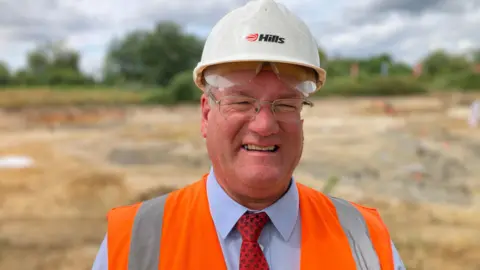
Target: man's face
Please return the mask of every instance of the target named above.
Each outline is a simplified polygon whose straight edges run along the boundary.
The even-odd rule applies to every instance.
[[[205,94],[202,98],[202,133],[205,138],[209,155],[219,182],[226,189],[227,193],[234,193],[238,196],[257,198],[274,196],[283,190],[289,184],[291,176],[301,157],[303,145],[303,121],[299,119],[289,123],[277,121],[271,110],[270,104],[264,104],[254,119],[236,117],[226,118],[215,104],[209,105],[208,98]],[[271,72],[262,72],[247,84],[227,90],[212,91],[217,100],[225,96],[240,95],[255,98],[264,101],[271,101],[284,98],[301,98],[300,92],[288,87]],[[275,146],[277,151],[259,151],[249,150],[247,145],[262,146]]]

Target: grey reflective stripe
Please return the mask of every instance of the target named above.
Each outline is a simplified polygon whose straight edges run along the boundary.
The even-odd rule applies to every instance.
[[[339,220],[344,231],[347,236],[353,256],[355,260],[357,270],[380,270],[381,268],[378,257],[371,240],[366,222],[360,212],[349,202],[340,198],[329,196],[335,206]]]
[[[164,208],[165,202],[168,194],[143,202],[136,215],[132,229],[130,249],[128,261],[128,270],[154,270],[158,269],[160,249],[160,243],[162,228]],[[344,232],[347,236],[356,265],[357,270],[381,270],[378,258],[371,241],[366,223],[361,213],[355,207],[345,200],[335,197],[329,196],[335,206],[339,220]]]
[[[160,249],[160,242],[162,230],[164,207],[167,195],[162,195],[162,196],[143,202],[138,211],[134,220],[131,237],[130,250],[128,260],[128,270],[151,270],[158,269]]]

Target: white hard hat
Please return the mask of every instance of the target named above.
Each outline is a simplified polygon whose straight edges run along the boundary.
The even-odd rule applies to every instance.
[[[204,89],[204,70],[213,65],[238,62],[253,61],[292,64],[313,69],[316,79],[314,86],[303,94],[308,95],[320,89],[324,84],[326,77],[326,71],[320,67],[320,60],[317,42],[304,22],[291,12],[283,5],[271,0],[254,0],[241,7],[230,12],[219,21],[213,28],[206,41],[200,61],[194,70],[194,81],[200,89]]]

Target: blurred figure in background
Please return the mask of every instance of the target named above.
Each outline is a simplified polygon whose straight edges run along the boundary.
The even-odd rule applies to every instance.
[[[478,127],[480,119],[480,100],[477,100],[473,102],[470,107],[470,113],[468,122],[469,122],[470,127],[474,127],[474,128]]]
[[[131,270],[164,269],[240,269],[344,269],[381,269],[396,270],[404,268],[386,227],[376,210],[329,196],[295,181],[292,175],[302,155],[304,139],[302,109],[313,104],[307,97],[324,86],[326,74],[320,66],[317,43],[306,25],[286,8],[272,0],[258,0],[232,11],[217,23],[207,39],[201,60],[194,71],[194,80],[203,93],[201,100],[201,129],[212,164],[211,170],[198,181],[177,191],[137,204],[115,208],[108,215],[108,231],[92,269],[127,269]]]

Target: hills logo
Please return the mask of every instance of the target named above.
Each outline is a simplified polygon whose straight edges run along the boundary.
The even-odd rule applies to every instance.
[[[253,33],[246,36],[245,39],[251,42],[266,42],[282,44],[285,43],[285,38],[277,35]]]

